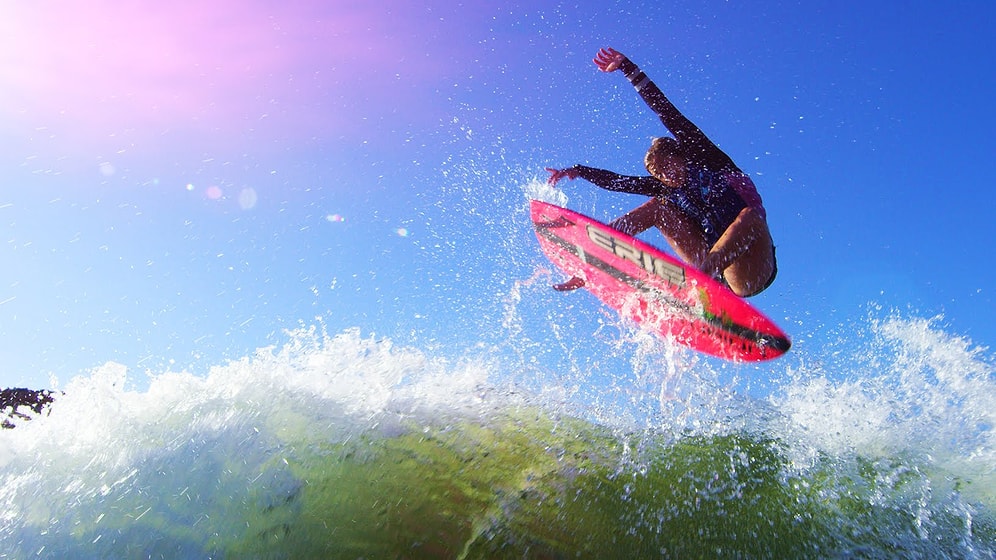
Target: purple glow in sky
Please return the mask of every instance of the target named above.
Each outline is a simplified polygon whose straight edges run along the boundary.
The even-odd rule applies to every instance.
[[[204,148],[216,148],[248,134],[302,137],[358,135],[368,124],[360,108],[372,104],[379,107],[395,96],[392,87],[408,92],[418,83],[437,80],[447,61],[429,56],[416,40],[432,15],[406,3],[292,2],[278,6],[264,2],[195,2],[187,0],[165,4],[148,4],[107,0],[69,2],[5,3],[0,21],[0,115],[5,123],[40,148],[55,145],[66,152],[82,145],[113,151],[158,149],[166,136],[177,134]]]

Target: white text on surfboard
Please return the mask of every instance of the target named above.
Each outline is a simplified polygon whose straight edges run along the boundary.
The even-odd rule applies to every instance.
[[[609,233],[588,225],[586,228],[589,239],[598,246],[621,258],[628,260],[647,271],[659,277],[672,285],[683,287],[686,283],[684,270],[680,267],[661,259],[656,258],[651,254],[641,250],[613,236]]]

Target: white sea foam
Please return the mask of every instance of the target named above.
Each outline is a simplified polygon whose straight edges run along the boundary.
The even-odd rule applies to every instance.
[[[524,396],[510,384],[500,357],[451,361],[351,330],[329,336],[320,325],[289,333],[287,343],[215,368],[203,377],[179,371],[153,375],[145,391],[130,390],[125,367],[111,363],[70,381],[47,412],[0,432],[0,539],[20,543],[10,550],[23,551],[52,546],[82,522],[92,534],[100,534],[100,518],[124,498],[137,509],[124,517],[159,514],[152,504],[172,504],[178,499],[195,501],[187,510],[218,516],[223,504],[257,492],[262,483],[275,501],[294,493],[295,483],[286,470],[272,469],[298,446],[382,435],[457,418],[475,418],[524,403],[542,406],[554,414],[568,409],[622,431],[638,427],[707,435],[749,427],[783,443],[802,475],[823,456],[843,470],[851,469],[856,457],[899,464],[876,473],[884,487],[898,487],[904,473],[926,468],[934,478],[914,478],[915,488],[873,499],[896,500],[896,506],[929,518],[937,498],[945,509],[967,508],[962,501],[930,497],[962,494],[993,509],[994,422],[996,390],[985,352],[935,327],[929,320],[892,319],[873,323],[863,368],[798,368],[768,405],[743,399],[738,409],[734,392],[725,390],[705,362],[619,325],[618,353],[634,345],[629,372],[576,372],[577,378],[537,380],[540,390]],[[607,384],[587,391],[578,388],[608,378]],[[914,508],[902,500],[921,500]],[[592,399],[579,407],[578,398]]]
[[[355,329],[331,337],[315,326],[292,333],[285,347],[260,349],[252,356],[212,369],[205,377],[183,372],[168,372],[153,376],[146,392],[129,391],[126,367],[111,362],[69,382],[47,412],[19,422],[17,429],[0,431],[0,467],[4,468],[9,482],[25,472],[45,473],[50,466],[65,462],[67,469],[86,466],[103,469],[124,468],[147,453],[235,427],[252,426],[289,420],[292,415],[348,433],[351,427],[366,428],[386,418],[408,418],[430,408],[474,412],[486,391],[488,368],[472,361],[456,364],[431,359],[417,350],[394,347],[390,341],[364,337]]]
[[[872,322],[873,339],[849,358],[864,357],[845,366],[801,369],[793,372],[793,380],[770,401],[785,419],[785,435],[795,443],[796,460],[811,461],[820,454],[837,457],[860,456],[874,460],[887,457],[908,457],[920,464],[929,465],[953,480],[971,481],[971,492],[991,505],[996,505],[996,398],[993,368],[981,348],[973,347],[969,340],[948,334],[935,326],[936,320],[890,318]]]

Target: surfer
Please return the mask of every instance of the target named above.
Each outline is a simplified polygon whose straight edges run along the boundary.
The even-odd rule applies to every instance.
[[[579,165],[563,169],[546,168],[550,172],[549,185],[555,185],[563,178],[573,179],[580,177],[604,189],[648,196],[651,200],[607,224],[629,235],[636,235],[656,225],[680,258],[727,285],[741,298],[756,295],[772,284],[777,272],[775,250],[766,220],[766,213],[752,180],[694,124],[682,115],[654,83],[627,57],[612,48],[602,48],[593,61],[602,72],[620,70],[673,136],[654,139],[645,157],[645,166],[651,176],[625,176],[606,170]],[[585,285],[579,277],[553,287],[561,292],[576,289]]]

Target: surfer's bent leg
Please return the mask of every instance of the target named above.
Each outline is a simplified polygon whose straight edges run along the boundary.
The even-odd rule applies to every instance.
[[[607,224],[610,227],[628,235],[634,236],[660,223],[663,206],[655,196],[640,206]]]
[[[671,203],[659,203],[660,209],[656,225],[677,255],[685,262],[695,265],[702,262],[711,247],[699,225],[692,220],[682,209]]]

